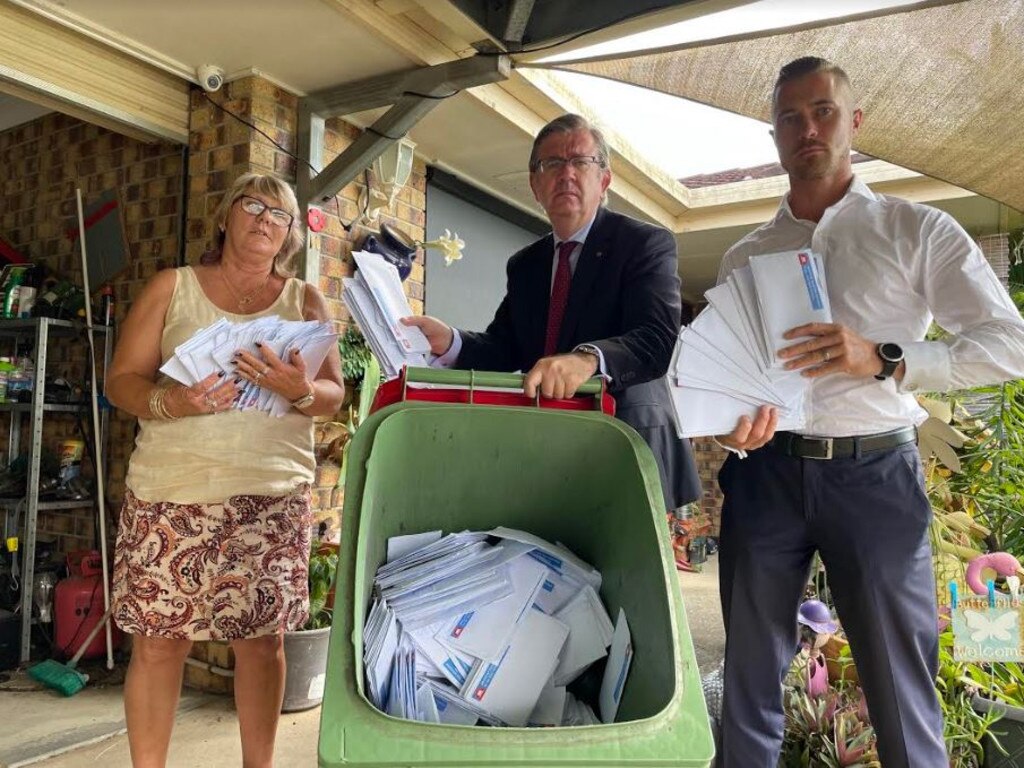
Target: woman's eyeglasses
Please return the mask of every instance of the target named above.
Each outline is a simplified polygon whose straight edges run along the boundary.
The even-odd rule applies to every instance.
[[[294,220],[294,216],[287,211],[269,206],[259,199],[245,195],[242,195],[239,199],[240,205],[243,211],[255,217],[260,216],[264,211],[268,211],[271,223],[277,226],[286,228],[291,226]]]

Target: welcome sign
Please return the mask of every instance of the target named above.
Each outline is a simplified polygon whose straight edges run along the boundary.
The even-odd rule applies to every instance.
[[[984,597],[970,597],[957,600],[954,592],[951,609],[951,617],[954,640],[953,656],[956,661],[977,662],[1024,662],[1024,649],[1021,630],[1024,607],[1019,599],[997,594]]]

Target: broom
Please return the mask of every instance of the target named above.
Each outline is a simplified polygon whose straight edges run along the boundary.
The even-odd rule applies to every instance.
[[[77,670],[76,666],[85,652],[101,629],[106,626],[114,607],[110,607],[105,613],[101,619],[90,631],[74,656],[65,665],[52,659],[46,660],[26,670],[30,677],[46,686],[55,690],[67,697],[72,696],[84,688],[89,679],[88,675]]]

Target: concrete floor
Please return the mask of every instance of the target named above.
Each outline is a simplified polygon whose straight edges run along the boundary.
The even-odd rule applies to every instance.
[[[121,687],[113,681],[106,685],[90,686],[69,700],[46,690],[17,690],[19,681],[0,687],[0,768],[32,765],[36,768],[84,768],[95,765],[107,768],[132,768],[121,708]],[[185,692],[175,729],[167,768],[198,768],[242,765],[234,705],[230,698]],[[718,557],[711,557],[700,573],[680,573],[679,578],[699,666],[703,674],[718,665],[724,651],[724,634],[718,597]],[[276,768],[306,768],[315,767],[320,708],[281,716],[276,752]]]

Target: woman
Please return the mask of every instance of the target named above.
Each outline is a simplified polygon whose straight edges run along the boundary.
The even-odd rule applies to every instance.
[[[326,302],[315,287],[287,275],[285,263],[303,243],[295,195],[287,185],[273,177],[249,174],[239,178],[216,212],[218,248],[206,255],[201,266],[160,271],[143,289],[125,320],[107,379],[107,395],[114,404],[139,418],[140,429],[126,479],[127,491],[120,518],[115,559],[114,614],[117,625],[135,637],[125,688],[125,707],[132,761],[136,768],[165,765],[185,661],[193,640],[230,640],[236,659],[234,685],[245,767],[271,766],[284,685],[283,631],[302,626],[308,611],[307,574],[311,518],[309,487],[315,472],[312,416],[336,413],[345,391],[336,348],[318,371],[309,371],[297,350],[278,357],[265,346],[260,356],[241,351],[235,358],[235,375],[212,375],[191,388],[160,375],[159,368],[183,341],[220,318],[240,322],[271,314],[289,320],[327,320]],[[273,391],[293,405],[285,417],[231,407],[246,381]]]

